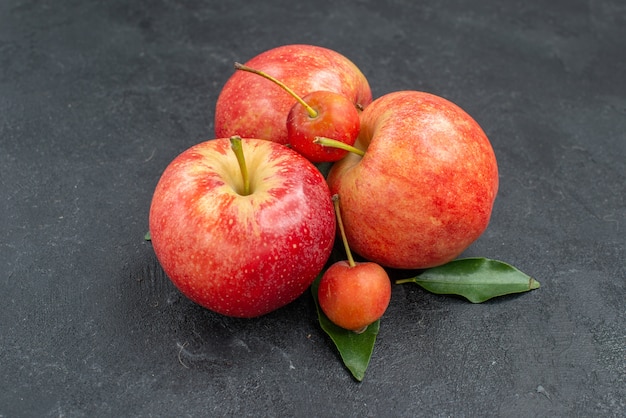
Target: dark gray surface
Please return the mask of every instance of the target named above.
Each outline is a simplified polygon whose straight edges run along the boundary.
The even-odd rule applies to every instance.
[[[292,416],[621,416],[626,412],[625,195],[626,173],[626,8],[623,1],[395,1],[315,2],[83,1],[4,1],[0,2],[0,370],[0,416]],[[356,383],[342,366],[332,345],[319,328],[309,293],[285,308],[255,320],[228,319],[202,309],[183,298],[162,273],[149,244],[143,241],[152,191],[165,165],[185,148],[212,136],[213,107],[221,86],[231,74],[233,61],[244,61],[265,50],[286,43],[312,43],[335,49],[352,59],[368,77],[375,96],[402,89],[426,90],[457,102],[479,121],[492,141],[500,165],[501,187],[489,229],[465,254],[505,260],[537,278],[544,285],[538,290],[477,305],[455,298],[432,295],[410,285],[396,287],[364,383]]]

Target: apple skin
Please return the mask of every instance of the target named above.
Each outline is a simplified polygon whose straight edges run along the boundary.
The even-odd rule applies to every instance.
[[[371,262],[359,262],[352,266],[346,261],[340,261],[331,265],[323,275],[318,288],[318,299],[320,307],[325,314],[334,324],[346,329],[361,333],[369,325],[382,317],[390,302],[391,294],[391,282],[385,270],[378,264]]]
[[[299,44],[281,46],[268,50],[256,56],[247,62],[247,66],[263,71],[280,80],[292,89],[298,96],[303,97],[311,92],[320,90],[333,92],[343,95],[358,107],[365,108],[372,100],[372,93],[367,79],[354,63],[338,52],[319,46]],[[255,74],[236,70],[223,86],[217,101],[215,110],[214,127],[216,137],[229,137],[233,135],[270,140],[283,144],[289,144],[286,124],[288,113],[296,101],[292,96],[274,83]]]
[[[348,151],[330,147],[326,147],[314,143],[315,138],[319,136],[329,138],[343,142],[349,145],[353,145],[359,133],[360,127],[360,115],[353,103],[343,96],[336,93],[325,91],[314,91],[302,99],[317,112],[317,117],[311,117],[305,108],[299,103],[294,104],[288,115],[287,123],[288,141],[291,147],[313,163],[334,162],[344,157]]]
[[[244,188],[241,172],[228,137],[200,143],[181,153],[165,169],[155,189],[150,209],[149,226],[154,251],[164,271],[181,292],[194,302],[223,315],[248,318],[263,315],[290,303],[304,292],[323,268],[332,250],[336,228],[334,209],[325,179],[314,165],[293,150],[273,142],[257,139],[242,139],[242,145],[250,177],[251,195],[243,196],[237,192]]]
[[[354,251],[367,259],[388,267],[404,269],[422,269],[444,264],[456,258],[484,232],[489,222],[499,183],[496,158],[489,140],[477,122],[458,106],[439,96],[417,91],[400,91],[384,95],[369,105],[361,115],[361,132],[354,146],[366,151],[363,157],[351,153],[333,165],[327,177],[331,192],[341,195],[341,205],[348,242]]]

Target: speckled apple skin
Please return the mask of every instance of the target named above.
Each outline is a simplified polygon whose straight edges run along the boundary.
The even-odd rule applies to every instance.
[[[355,145],[366,151],[364,158],[352,153],[333,165],[328,177],[331,192],[339,195],[348,240],[352,249],[363,257],[388,267],[407,269],[419,269],[433,267],[453,260],[472,244],[487,228],[498,189],[498,169],[495,155],[489,140],[477,122],[458,106],[443,98],[427,93],[415,91],[400,91],[387,94],[375,100],[361,115],[361,133]]]
[[[296,44],[277,47],[266,51],[249,60],[245,64],[255,69],[263,71],[284,83],[302,97],[314,91],[329,91],[341,94],[360,107],[366,107],[372,100],[372,93],[367,79],[356,65],[343,55],[330,49],[312,45]],[[258,75],[243,71],[235,71],[224,85],[217,100],[214,119],[215,137],[229,137],[233,135],[271,140],[283,144],[289,143],[286,125],[289,112],[296,100],[275,83]]]
[[[306,159],[283,145],[259,139],[244,139],[242,144],[250,176],[252,194],[245,196],[239,194],[243,184],[240,170],[228,138],[223,138],[200,143],[185,151],[173,160],[164,171],[155,189],[149,215],[149,228],[155,253],[166,274],[182,293],[195,302],[220,314],[236,317],[256,317],[280,308],[300,296],[309,286],[325,265],[333,246],[336,222],[329,189],[321,173]]]

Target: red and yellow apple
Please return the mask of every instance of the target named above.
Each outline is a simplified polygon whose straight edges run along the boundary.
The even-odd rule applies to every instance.
[[[336,93],[345,97],[359,109],[366,107],[372,100],[371,90],[367,79],[356,65],[342,54],[327,48],[312,45],[296,44],[281,46],[265,51],[244,64],[249,67],[265,72],[291,88],[298,96],[303,97],[315,91],[327,91]],[[265,139],[288,145],[287,119],[290,111],[296,102],[294,97],[271,81],[252,73],[237,70],[227,81],[221,91],[216,104],[215,113],[215,137],[229,137],[233,135]]]
[[[323,268],[333,247],[336,223],[332,201],[325,179],[314,165],[293,150],[274,142],[258,139],[221,138],[200,143],[184,151],[167,166],[155,189],[150,209],[149,226],[154,251],[165,272],[182,293],[195,302],[215,312],[233,317],[255,317],[268,313],[293,301],[305,291]]]
[[[354,146],[366,152],[361,156],[353,152],[333,165],[327,178],[332,194],[339,194],[347,238],[353,250],[365,258],[391,268],[422,269],[443,264],[454,259],[472,244],[487,229],[498,188],[498,167],[490,141],[477,122],[461,108],[448,100],[432,94],[414,91],[400,91],[387,94],[375,100],[361,114],[361,132]]]

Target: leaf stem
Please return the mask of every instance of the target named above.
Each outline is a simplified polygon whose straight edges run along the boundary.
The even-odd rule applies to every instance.
[[[332,197],[333,202],[337,219],[337,221],[347,257],[347,260],[350,267],[355,267],[356,265],[349,246],[343,223],[340,209],[339,204],[339,195],[335,193]]]
[[[318,136],[314,139],[313,143],[328,147],[342,149],[356,154],[363,157],[366,153],[362,150],[355,147],[334,139],[323,137]]]
[[[250,181],[246,163],[243,151],[242,142],[241,137],[237,136],[231,136],[230,139],[231,148],[236,156],[239,167],[242,175],[243,185],[243,189],[241,192],[242,195],[246,196],[250,195]]]
[[[255,69],[241,63],[235,62],[234,66],[236,70],[240,70],[256,74],[269,80],[273,82],[282,88],[288,93],[295,98],[297,102],[304,106],[307,112],[311,118],[315,118],[318,116],[318,112],[314,109],[307,103],[289,87],[279,80],[268,74],[260,70]]]

